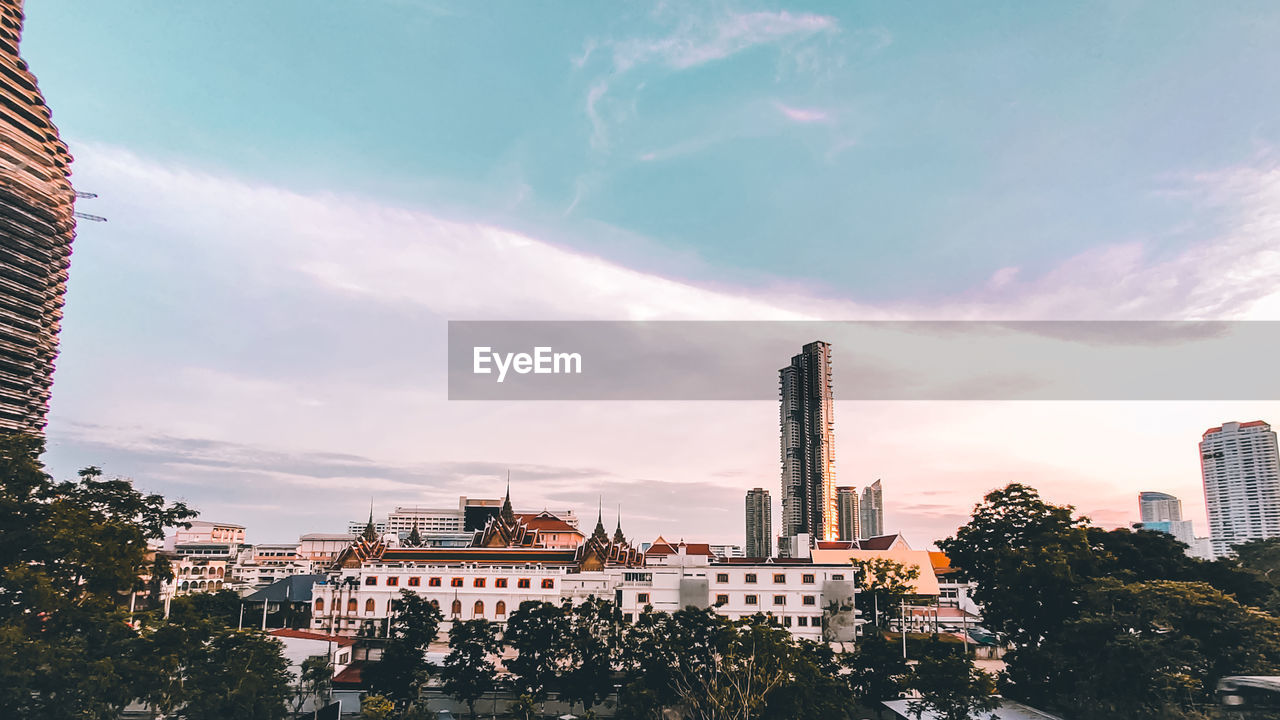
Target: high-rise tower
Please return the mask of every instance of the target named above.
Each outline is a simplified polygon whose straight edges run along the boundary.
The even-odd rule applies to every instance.
[[[58,134],[35,78],[17,52],[24,18],[22,0],[0,0],[0,95],[5,100],[0,106],[0,268],[4,269],[0,277],[0,430],[40,433],[45,426],[75,224],[73,211],[75,194],[69,180],[71,156]]]
[[[753,558],[767,558],[772,556],[772,539],[771,500],[769,492],[761,488],[756,488],[747,492],[745,500],[745,556]]]
[[[1180,499],[1167,493],[1150,491],[1139,492],[1139,500],[1140,518],[1142,523],[1182,521],[1182,509]]]
[[[883,502],[882,485],[879,479],[863,489],[860,505],[860,525],[861,539],[884,535]]]
[[[1277,435],[1265,421],[1229,422],[1206,431],[1199,445],[1210,534],[1211,552],[1217,557],[1230,556],[1233,546],[1250,540],[1280,537],[1280,455],[1277,450]]]
[[[860,530],[861,520],[859,512],[859,495],[856,487],[848,486],[837,487],[837,517],[838,539],[842,541],[860,540]]]
[[[782,499],[782,536],[789,537],[804,533],[814,540],[832,540],[838,537],[835,483],[834,431],[834,409],[831,354],[831,345],[818,341],[805,345],[800,354],[793,357],[790,364],[780,370],[781,481]]]

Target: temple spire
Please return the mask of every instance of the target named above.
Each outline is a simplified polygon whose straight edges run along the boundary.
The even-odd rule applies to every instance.
[[[506,494],[499,515],[502,521],[509,526],[514,525],[515,518],[510,499],[510,472],[508,471],[507,485]]]
[[[598,506],[598,514],[597,523],[592,534],[592,539],[607,543],[609,537],[603,525],[602,516],[602,500]]]
[[[621,528],[620,507],[619,505],[617,524],[613,538],[613,544],[625,544],[626,539]]]
[[[420,547],[422,543],[422,539],[419,531],[418,520],[415,516],[414,524],[411,532],[406,541],[406,544],[410,547]]]
[[[371,501],[368,521],[362,536],[365,540],[371,543],[376,542],[378,538],[378,536],[373,518],[373,502]]]

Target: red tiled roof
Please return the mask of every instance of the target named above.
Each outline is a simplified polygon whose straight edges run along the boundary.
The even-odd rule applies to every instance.
[[[684,547],[686,555],[701,555],[711,557],[715,557],[715,553],[711,550],[709,543],[686,543],[682,542],[674,544],[667,542],[656,542],[644,553],[647,555],[661,556],[678,554],[680,546]]]
[[[334,676],[332,683],[334,687],[357,688],[363,687],[362,671],[363,661],[355,661]]]
[[[302,630],[288,629],[275,629],[269,631],[269,634],[278,637],[282,637],[323,641],[329,641],[341,646],[348,646],[354,644],[356,638],[324,634]]]
[[[938,551],[929,551],[930,560],[936,575],[946,574],[955,572],[956,568],[952,567],[949,557],[945,553]]]
[[[824,550],[839,550],[858,549],[858,545],[857,541],[818,541],[816,544],[817,549]]]
[[[892,535],[884,535],[866,539],[860,541],[859,544],[860,549],[867,550],[889,550],[899,537],[896,533]]]
[[[531,530],[550,533],[575,533],[581,535],[580,531],[575,528],[556,516],[546,512],[536,515],[518,515]]]

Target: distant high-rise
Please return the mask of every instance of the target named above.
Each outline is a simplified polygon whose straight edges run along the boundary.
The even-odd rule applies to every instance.
[[[769,492],[761,488],[755,488],[746,493],[745,506],[745,525],[746,529],[745,556],[755,558],[767,558],[772,556],[772,537],[771,500]]]
[[[1265,421],[1229,422],[1206,431],[1199,445],[1205,496],[1209,522],[1211,550],[1216,557],[1230,556],[1233,546],[1250,540],[1280,537],[1280,455],[1277,450],[1277,435]]]
[[[1140,518],[1142,523],[1182,521],[1182,508],[1180,499],[1174,496],[1162,492],[1147,491],[1139,493],[1139,500]]]
[[[879,536],[884,534],[882,483],[878,480],[863,489],[859,510],[861,539]]]
[[[41,433],[45,426],[75,224],[73,209],[75,194],[69,180],[71,157],[59,135],[35,78],[17,52],[24,18],[21,0],[0,0],[0,92],[5,102],[0,107],[0,266],[4,269],[0,287],[0,430]]]
[[[838,539],[843,541],[856,540],[860,539],[860,528],[861,524],[859,510],[859,496],[857,488],[850,486],[837,487],[837,513]]]
[[[805,345],[800,354],[793,357],[790,364],[780,370],[780,396],[782,521],[781,528],[784,538],[806,533],[813,540],[834,540],[838,537],[835,483],[834,431],[834,407],[831,356],[831,346],[827,343],[819,341]]]

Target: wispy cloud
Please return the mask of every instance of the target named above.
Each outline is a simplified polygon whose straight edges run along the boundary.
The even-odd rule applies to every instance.
[[[790,121],[802,124],[824,123],[831,121],[831,116],[829,112],[821,109],[813,108],[801,108],[789,106],[780,102],[775,101],[774,106],[777,110],[780,113]]]
[[[675,31],[663,36],[629,39],[611,44],[614,72],[621,73],[643,64],[656,63],[674,70],[683,70],[726,58],[757,46],[804,39],[819,33],[836,30],[839,23],[832,17],[807,13],[794,14],[786,11],[768,12],[731,13],[704,18],[692,17],[685,19]]]

